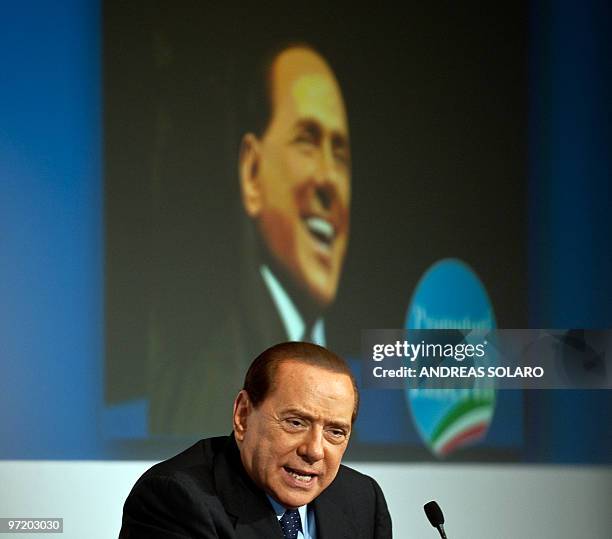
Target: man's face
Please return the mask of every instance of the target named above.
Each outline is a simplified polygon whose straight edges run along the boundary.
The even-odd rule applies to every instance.
[[[239,445],[243,464],[248,474],[256,484],[285,507],[293,508],[308,504],[322,492],[335,478],[350,435],[355,396],[350,377],[290,360],[279,365],[271,392],[257,408],[253,407],[244,391],[238,396],[234,419],[235,435]]]
[[[261,139],[254,138],[253,167],[247,170],[258,195],[252,207],[245,199],[246,212],[255,219],[269,252],[280,266],[311,301],[323,307],[329,305],[335,298],[348,240],[350,199],[350,152],[347,119],[341,92],[333,74],[322,58],[312,51],[301,48],[291,48],[281,53],[274,62],[272,69],[272,119]]]

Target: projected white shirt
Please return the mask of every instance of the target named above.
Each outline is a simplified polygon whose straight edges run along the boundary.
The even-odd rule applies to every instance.
[[[289,341],[308,341],[325,347],[326,343],[324,321],[320,316],[314,323],[309,335],[306,334],[306,326],[302,317],[294,303],[280,282],[266,265],[260,266],[260,272],[268,290],[279,313]]]

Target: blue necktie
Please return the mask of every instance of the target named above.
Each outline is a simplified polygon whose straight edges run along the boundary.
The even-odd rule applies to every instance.
[[[299,513],[297,509],[293,509],[285,511],[285,512],[279,521],[283,534],[286,539],[296,539],[298,535],[298,532],[302,531],[301,519]]]

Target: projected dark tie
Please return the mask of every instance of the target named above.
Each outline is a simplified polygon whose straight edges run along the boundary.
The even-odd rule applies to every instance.
[[[296,539],[299,533],[302,529],[300,516],[297,508],[292,510],[287,510],[283,515],[279,521],[283,534],[286,539]]]

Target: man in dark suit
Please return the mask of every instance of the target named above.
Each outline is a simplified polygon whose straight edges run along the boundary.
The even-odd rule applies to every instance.
[[[326,346],[325,312],[335,300],[348,242],[351,189],[351,166],[348,121],[340,86],[330,66],[318,52],[305,44],[284,47],[274,51],[248,88],[253,90],[239,127],[242,133],[238,161],[242,207],[250,223],[250,252],[241,258],[241,270],[230,299],[221,308],[211,328],[203,328],[197,352],[172,355],[152,378],[150,429],[155,434],[191,435],[205,431],[212,434],[223,433],[233,397],[240,386],[241,376],[256,352],[279,341],[308,341]]]
[[[317,345],[293,342],[277,345],[263,352],[251,365],[233,407],[233,432],[231,436],[202,440],[179,455],[153,467],[140,478],[125,502],[121,538],[209,538],[272,539],[391,538],[391,521],[383,494],[374,480],[340,464],[348,443],[358,407],[357,388],[349,368],[341,358]]]

